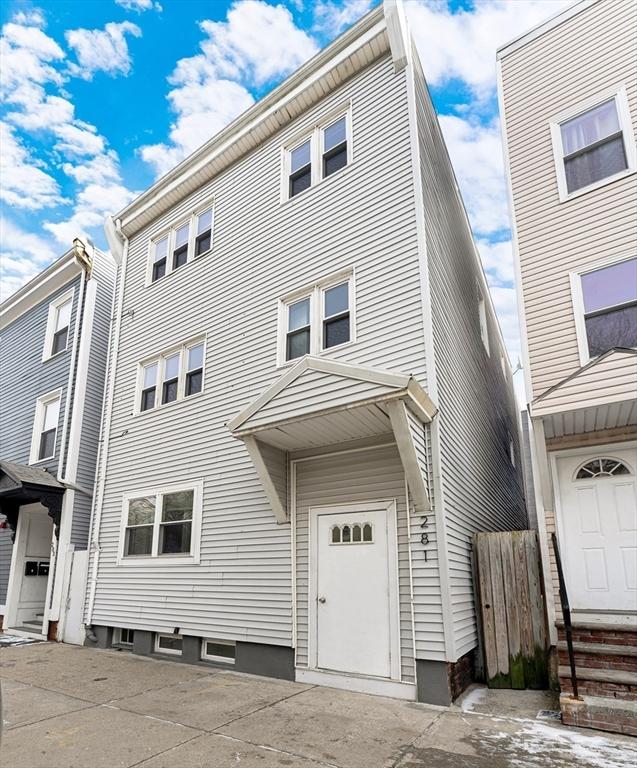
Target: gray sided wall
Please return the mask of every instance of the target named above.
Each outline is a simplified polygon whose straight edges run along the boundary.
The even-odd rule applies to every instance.
[[[487,299],[486,304],[490,346],[490,357],[481,341],[478,308],[478,283],[481,267],[476,257],[470,231],[446,149],[417,57],[415,66],[417,111],[421,173],[424,198],[427,258],[429,268],[439,413],[438,420],[443,511],[446,529],[453,635],[449,661],[454,661],[475,647],[477,640],[472,581],[471,549],[473,532],[480,531],[526,528],[516,405],[510,377],[504,378],[500,354],[506,354],[499,341],[494,314]],[[509,457],[509,438],[515,445],[516,467],[512,466]]]
[[[230,436],[225,424],[287,369],[276,367],[278,297],[349,266],[356,268],[357,342],[330,354],[334,359],[414,374],[427,388],[405,75],[395,75],[389,57],[374,63],[253,152],[135,236],[130,243],[124,293],[108,462],[103,469],[106,479],[100,533],[101,553],[92,621],[97,625],[171,631],[178,625],[184,634],[284,645],[292,644],[292,588],[290,525],[277,525],[244,446]],[[204,479],[200,565],[117,564],[124,492],[151,489],[157,484]],[[354,138],[352,165],[288,202],[280,202],[281,147],[351,98]],[[203,395],[133,416],[137,370],[142,359],[203,333],[207,334],[206,376]],[[145,286],[149,238],[215,196],[214,251],[150,286]]]
[[[302,667],[308,667],[308,638],[309,508],[315,506],[368,502],[395,499],[397,514],[401,659],[401,678],[403,682],[415,683],[413,628],[411,610],[411,594],[408,526],[404,476],[397,448],[393,445],[344,454],[313,458],[296,463],[296,504],[297,626],[296,664]]]
[[[92,492],[94,483],[104,396],[104,391],[111,319],[113,311],[113,295],[116,269],[113,261],[108,255],[95,251],[91,277],[96,283],[96,294],[92,328],[90,329],[84,324],[83,333],[91,332],[91,339],[87,380],[80,438],[79,457],[76,482],[81,487]],[[87,549],[88,542],[92,501],[92,497],[78,491],[75,494],[71,535],[71,543],[78,549]]]
[[[36,402],[37,398],[61,387],[62,393],[55,456],[49,460],[37,463],[38,468],[44,468],[57,475],[62,438],[62,426],[64,418],[70,366],[78,305],[80,280],[78,276],[7,326],[0,334],[0,456],[4,459],[24,464],[29,462]],[[48,316],[49,304],[72,287],[74,288],[68,347],[66,351],[46,361],[42,362]]]
[[[10,568],[13,547],[13,543],[11,539],[11,530],[8,528],[0,528],[0,607],[5,604]],[[5,520],[4,516],[0,514],[0,524]]]

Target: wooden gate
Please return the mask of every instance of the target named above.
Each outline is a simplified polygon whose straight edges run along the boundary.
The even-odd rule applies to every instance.
[[[546,619],[538,539],[535,531],[514,531],[474,534],[474,545],[476,576],[476,590],[481,621],[485,675],[489,687],[522,689],[526,688],[543,689],[548,687],[548,655]]]

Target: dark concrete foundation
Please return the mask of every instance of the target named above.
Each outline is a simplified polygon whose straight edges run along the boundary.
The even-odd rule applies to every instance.
[[[419,702],[443,706],[449,706],[474,681],[474,652],[472,651],[455,662],[445,662],[425,660],[416,660],[417,684],[417,698]]]
[[[244,642],[238,641],[236,645],[235,669],[237,671],[294,681],[295,677],[294,649],[290,647]]]

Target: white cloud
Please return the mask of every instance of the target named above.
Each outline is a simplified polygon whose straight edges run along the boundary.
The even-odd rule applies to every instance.
[[[200,44],[202,54],[179,60],[169,80],[173,88],[167,96],[177,117],[170,130],[169,142],[145,146],[140,151],[142,158],[154,167],[160,176],[218,132],[255,101],[248,87],[262,85],[286,74],[297,67],[316,51],[316,44],[306,33],[296,27],[289,11],[281,5],[273,6],[259,0],[239,0],[230,9],[225,22],[202,21],[200,26],[207,36]]]
[[[45,267],[59,255],[48,240],[22,230],[3,216],[0,220],[0,302],[4,300]]]
[[[510,227],[500,131],[498,121],[494,119],[486,126],[477,121],[464,119],[454,115],[441,115],[439,119],[449,152],[473,228],[477,233],[491,233]]]
[[[495,53],[497,48],[569,5],[573,4],[573,0],[482,0],[470,10],[462,9],[452,12],[446,3],[439,0],[412,0],[405,4],[411,30],[417,45],[427,79],[431,85],[439,86],[454,78],[462,79],[481,99],[493,93],[496,83]]]
[[[117,154],[112,150],[108,150],[103,154],[98,155],[88,161],[78,164],[65,163],[62,167],[64,173],[78,183],[83,185],[96,184],[103,184],[106,182],[120,182],[120,177]]]
[[[121,23],[107,23],[103,30],[95,29],[91,30],[85,29],[68,30],[65,34],[68,45],[74,50],[78,60],[78,64],[72,63],[68,66],[70,73],[87,80],[91,80],[95,72],[103,71],[112,76],[119,74],[128,75],[132,67],[132,63],[126,38],[126,33],[138,38],[142,35],[140,27],[130,22],[126,21]]]
[[[58,44],[37,26],[25,26],[10,22],[2,26],[2,38],[0,38],[0,59],[2,63],[0,79],[0,90],[4,99],[11,103],[19,103],[21,99],[20,91],[25,84],[30,84],[31,90],[49,82],[61,84],[65,78],[52,65],[64,59],[64,53]]]
[[[476,241],[484,268],[492,282],[513,284],[514,280],[514,268],[513,261],[512,242],[509,240],[497,242],[491,242],[486,239],[479,238]]]
[[[116,4],[122,7],[126,10],[141,13],[147,10],[153,9],[159,12],[162,12],[162,7],[159,2],[152,0],[115,0]]]
[[[374,0],[347,0],[343,4],[329,0],[320,0],[314,4],[314,28],[331,36],[335,36],[355,22],[369,10]]]
[[[0,145],[2,149],[0,156],[0,176],[2,180],[0,187],[0,198],[8,205],[33,210],[58,205],[60,201],[59,186],[55,179],[39,167],[28,150],[15,135],[11,127],[3,121],[0,125]]]

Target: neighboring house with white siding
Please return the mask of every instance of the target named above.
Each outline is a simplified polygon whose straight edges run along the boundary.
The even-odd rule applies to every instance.
[[[83,644],[82,606],[96,457],[101,418],[116,265],[111,257],[76,239],[73,248],[0,305],[0,523],[0,623],[11,633]]]
[[[637,105],[636,52],[637,4],[610,0],[583,0],[501,49],[498,54],[501,109],[514,224],[519,296],[538,521],[547,586],[552,642],[558,644],[562,690],[571,691],[562,636],[557,631],[562,618],[552,534],[557,536],[572,614],[579,632],[600,644],[607,630],[605,654],[595,656],[590,646],[576,652],[580,691],[598,696],[637,698],[637,660],[619,652],[624,646],[637,643],[637,157],[636,145]]]
[[[201,663],[232,664],[239,670],[447,704],[469,682],[477,635],[473,597],[471,551],[474,531],[526,528],[516,409],[508,360],[470,228],[422,72],[399,4],[389,2],[373,11],[107,223],[108,242],[119,261],[117,302],[94,515],[85,619],[94,642]]]

